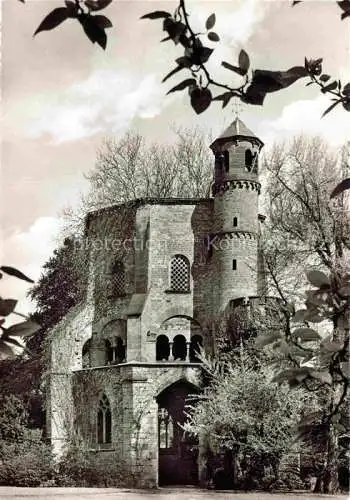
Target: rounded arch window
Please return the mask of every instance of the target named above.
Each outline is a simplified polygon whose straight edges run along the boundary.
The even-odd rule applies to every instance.
[[[88,339],[84,344],[82,348],[82,368],[89,368],[91,363],[90,359],[91,339]]]
[[[105,360],[106,364],[108,364],[112,363],[113,359],[113,350],[111,342],[109,340],[105,340]]]
[[[183,255],[175,255],[170,262],[170,290],[177,292],[190,292],[190,263],[188,259]]]
[[[186,338],[182,335],[179,334],[174,337],[172,352],[174,360],[178,360],[185,361],[186,359],[187,349]]]
[[[252,168],[253,164],[254,156],[250,148],[245,151],[245,166],[248,170],[250,172]]]
[[[110,404],[109,400],[104,393],[100,399],[97,414],[97,442],[100,444],[104,444],[111,443],[112,418]]]
[[[167,336],[165,335],[159,335],[156,340],[156,359],[157,361],[161,361],[168,360],[170,355],[170,349],[169,340]]]

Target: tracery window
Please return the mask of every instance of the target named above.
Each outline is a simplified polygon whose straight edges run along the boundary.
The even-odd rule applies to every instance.
[[[189,261],[185,256],[181,255],[176,255],[171,259],[170,266],[170,287],[171,291],[182,292],[188,292],[190,289],[190,265]]]
[[[106,444],[111,443],[111,435],[112,421],[110,405],[107,395],[103,394],[99,402],[99,406],[97,414],[97,440],[98,444]]]
[[[160,407],[158,413],[158,417],[159,439],[159,449],[167,449],[172,448],[173,444],[174,436],[174,426],[172,418],[169,414],[166,408]]]

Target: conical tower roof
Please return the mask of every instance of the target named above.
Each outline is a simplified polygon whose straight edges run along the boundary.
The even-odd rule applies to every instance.
[[[211,148],[214,146],[217,141],[222,142],[232,139],[237,138],[247,139],[253,142],[257,142],[260,146],[263,146],[263,142],[246,126],[244,122],[237,117],[227,129],[212,143]]]

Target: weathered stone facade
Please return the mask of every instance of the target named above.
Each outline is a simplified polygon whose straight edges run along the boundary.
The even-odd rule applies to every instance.
[[[182,422],[184,394],[201,390],[201,371],[196,354],[200,345],[208,352],[215,350],[212,325],[234,299],[258,295],[261,279],[258,252],[259,229],[258,198],[260,187],[258,176],[258,156],[262,143],[238,118],[211,146],[215,156],[215,166],[212,199],[143,199],[89,213],[86,223],[85,243],[89,256],[89,279],[85,301],[63,319],[51,333],[51,367],[48,379],[47,429],[56,453],[60,455],[72,435],[79,436],[89,450],[104,460],[124,464],[133,479],[134,486],[151,487],[163,482],[196,483],[201,465],[201,453],[192,461],[189,443],[181,438],[177,421]]]

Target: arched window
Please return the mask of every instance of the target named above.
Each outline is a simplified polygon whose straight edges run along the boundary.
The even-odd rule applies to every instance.
[[[106,364],[111,364],[113,360],[113,349],[110,341],[109,340],[105,340],[105,360]]]
[[[199,335],[195,335],[191,337],[190,350],[190,362],[200,362],[198,355],[202,346],[203,346],[203,340],[201,336]]]
[[[223,160],[226,172],[230,171],[229,170],[229,151],[225,150],[223,153]]]
[[[185,256],[181,255],[176,255],[171,259],[170,266],[170,287],[171,291],[180,292],[189,292],[190,288],[190,264],[188,260]]]
[[[237,217],[233,217],[233,227],[237,227],[238,223],[238,218]]]
[[[174,436],[174,427],[172,418],[169,414],[166,408],[161,407],[158,411],[158,417],[159,439],[159,449],[167,449],[172,448],[173,444]]]
[[[248,170],[250,172],[252,168],[253,165],[253,161],[254,157],[251,150],[249,149],[248,148],[245,152],[245,166]]]
[[[91,343],[91,339],[88,339],[84,344],[82,348],[82,368],[89,368],[90,366],[90,353]]]
[[[103,394],[99,402],[99,406],[97,414],[97,438],[98,444],[104,444],[111,443],[111,435],[112,421],[110,405],[107,395]]]
[[[160,335],[157,337],[156,344],[156,360],[159,361],[166,361],[169,359],[170,351],[169,338],[165,335]]]
[[[117,297],[125,295],[125,270],[123,262],[122,262],[118,260],[114,263],[112,270],[112,277],[113,289],[112,293],[113,297]]]
[[[115,349],[114,347],[115,353],[114,358],[115,363],[121,363],[125,361],[125,353],[126,349],[124,345],[123,341],[120,337],[116,337],[115,342]]]
[[[105,356],[106,364],[118,364],[124,362],[125,360],[126,349],[122,339],[119,337],[114,337],[112,341],[109,340],[105,340]]]
[[[187,349],[186,338],[182,335],[176,335],[174,338],[173,346],[172,351],[174,360],[178,360],[185,361],[186,359]]]

